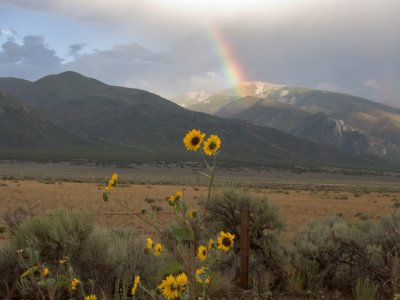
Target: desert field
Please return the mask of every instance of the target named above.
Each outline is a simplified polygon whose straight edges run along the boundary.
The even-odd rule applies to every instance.
[[[158,224],[162,227],[169,223],[174,217],[165,198],[177,191],[183,191],[185,199],[193,209],[198,208],[198,201],[207,195],[207,180],[198,174],[198,169],[194,168],[147,166],[125,169],[106,167],[59,164],[36,164],[2,163],[0,167],[0,209],[1,223],[5,224],[5,218],[22,213],[26,217],[46,213],[59,208],[87,211],[96,215],[100,226],[122,228],[133,227],[138,235],[153,235],[157,232],[147,223]],[[265,197],[278,207],[285,224],[285,228],[282,233],[283,238],[288,239],[310,222],[332,215],[340,215],[349,220],[366,219],[377,219],[394,211],[400,200],[400,180],[397,174],[381,175],[346,175],[334,173],[295,173],[286,171],[241,169],[243,170],[221,170],[217,175],[216,188],[232,187],[248,191],[259,197]],[[101,199],[108,177],[114,172],[119,173],[119,185],[112,190],[110,199],[107,203]],[[150,212],[154,209],[158,210],[157,216],[152,218]],[[2,232],[0,237],[3,241],[7,239],[7,232]]]

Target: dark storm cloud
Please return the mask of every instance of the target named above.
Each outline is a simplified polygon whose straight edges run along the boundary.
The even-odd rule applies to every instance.
[[[22,43],[17,43],[14,39],[9,39],[1,45],[0,56],[0,76],[8,76],[24,78],[34,80],[51,73],[57,72],[60,70],[62,59],[58,57],[55,51],[45,44],[42,37],[29,35],[24,37]]]
[[[57,56],[55,51],[49,48],[44,42],[42,36],[34,36],[30,35],[24,37],[22,44],[20,44],[12,40],[8,40],[1,45],[0,58],[0,64],[7,64],[12,63],[16,64],[35,65],[39,66],[46,65],[44,66],[53,65],[58,65],[61,63],[62,59]]]

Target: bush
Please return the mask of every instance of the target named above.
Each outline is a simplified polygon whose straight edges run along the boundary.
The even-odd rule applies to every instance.
[[[145,284],[153,285],[160,280],[157,271],[160,267],[162,258],[155,258],[144,253],[144,241],[138,239],[134,232],[130,230],[108,230],[99,228],[95,224],[95,218],[87,213],[69,212],[59,210],[47,215],[37,216],[23,222],[12,230],[11,242],[0,251],[0,298],[22,297],[26,299],[39,299],[39,287],[33,278],[20,278],[21,274],[33,267],[37,268],[39,273],[46,266],[49,270],[52,278],[58,276],[67,269],[60,266],[59,260],[64,258],[68,260],[67,281],[75,277],[82,281],[85,293],[91,293],[111,295],[116,299],[127,299],[135,274],[139,274]],[[59,288],[55,294],[60,300],[68,296],[68,288]]]
[[[222,230],[230,232],[235,235],[235,255],[224,256],[220,264],[217,269],[236,274],[236,281],[238,281],[239,275],[239,259],[240,237],[240,207],[243,202],[248,203],[250,212],[250,259],[249,257],[250,269],[249,280],[254,290],[260,294],[272,289],[281,289],[287,284],[287,273],[284,268],[287,264],[287,251],[279,241],[280,232],[283,227],[283,223],[279,216],[277,208],[273,206],[264,198],[253,197],[251,194],[237,190],[230,189],[222,192],[216,193],[211,198],[206,214],[206,223],[209,227],[208,230],[214,233],[218,230]],[[205,208],[204,201],[201,205]]]
[[[383,299],[390,299],[400,287],[399,275],[400,271],[399,261],[400,249],[400,215],[392,215],[375,224],[367,220],[349,223],[338,217],[330,217],[311,224],[300,234],[295,239],[297,254],[293,260],[296,269],[301,275],[304,289],[318,290],[322,288],[335,289],[350,293],[355,290],[357,280],[359,290],[366,289],[366,281],[360,283],[360,278],[368,278],[370,287],[377,287],[379,296]]]

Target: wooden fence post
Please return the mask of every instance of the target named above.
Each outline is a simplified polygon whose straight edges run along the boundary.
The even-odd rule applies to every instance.
[[[250,240],[249,236],[250,222],[250,217],[249,202],[243,201],[240,208],[241,220],[241,232],[240,241],[241,239],[240,255],[241,259],[240,264],[240,287],[244,289],[248,290],[249,286],[248,280],[249,276],[249,256]]]

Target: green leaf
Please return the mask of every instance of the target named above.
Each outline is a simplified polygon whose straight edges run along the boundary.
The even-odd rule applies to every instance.
[[[165,266],[159,270],[158,275],[161,277],[163,277],[170,274],[174,274],[179,272],[183,270],[183,266],[178,262],[176,261],[172,261]]]
[[[175,238],[179,241],[180,241],[184,240],[189,241],[194,239],[194,233],[190,228],[184,227],[179,227],[171,226],[171,231]]]
[[[107,202],[109,199],[109,194],[106,190],[104,193],[103,191],[103,201]]]

